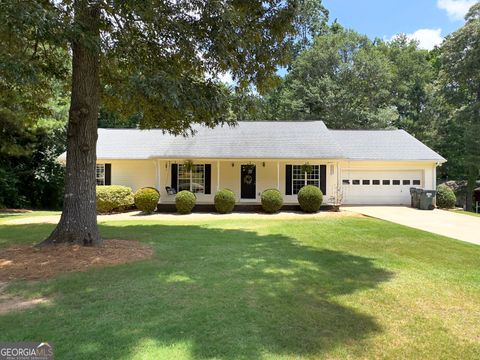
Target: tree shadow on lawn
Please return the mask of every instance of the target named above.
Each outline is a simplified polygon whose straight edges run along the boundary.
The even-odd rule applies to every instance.
[[[143,358],[154,358],[177,346],[186,346],[186,354],[196,358],[233,358],[256,359],[266,354],[298,356],[321,355],[339,345],[360,344],[367,336],[382,330],[373,317],[342,305],[335,301],[334,297],[376,287],[379,283],[390,280],[391,273],[375,266],[371,259],[342,252],[304,246],[294,239],[280,235],[260,235],[252,231],[214,229],[197,226],[153,225],[101,226],[103,236],[110,238],[136,238],[154,244],[157,253],[152,260],[68,275],[50,281],[27,286],[27,291],[42,291],[53,296],[53,306],[36,308],[27,313],[18,313],[0,317],[0,326],[3,340],[40,340],[53,342],[59,357],[72,359],[115,358],[128,358],[138,355]]]

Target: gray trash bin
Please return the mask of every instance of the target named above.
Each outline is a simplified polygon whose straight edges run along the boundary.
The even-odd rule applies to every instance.
[[[419,189],[412,187],[410,188],[411,202],[411,207],[414,208],[418,208],[419,203],[419,199],[417,191]]]
[[[418,188],[414,188],[412,187],[410,188],[411,200],[411,207],[413,208],[417,208],[417,210],[420,206],[420,197],[423,190]]]
[[[422,190],[422,192],[420,196],[420,207],[418,207],[422,210],[432,210],[435,208],[436,198],[435,200],[436,195],[436,191],[434,190]]]

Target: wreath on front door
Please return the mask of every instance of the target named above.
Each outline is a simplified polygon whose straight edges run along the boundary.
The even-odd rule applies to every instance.
[[[253,177],[250,175],[246,175],[243,180],[245,184],[249,185],[252,184],[253,180]]]

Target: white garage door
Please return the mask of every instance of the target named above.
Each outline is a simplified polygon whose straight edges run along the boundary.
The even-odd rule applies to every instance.
[[[385,204],[394,205],[403,204],[407,205],[410,204],[410,187],[423,187],[423,173],[421,170],[401,171],[387,171],[343,170],[342,175],[343,204]]]

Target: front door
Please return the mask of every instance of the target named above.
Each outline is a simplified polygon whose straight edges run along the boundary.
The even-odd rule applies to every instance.
[[[247,165],[241,165],[241,199],[256,199],[256,169],[255,165],[249,164]]]

